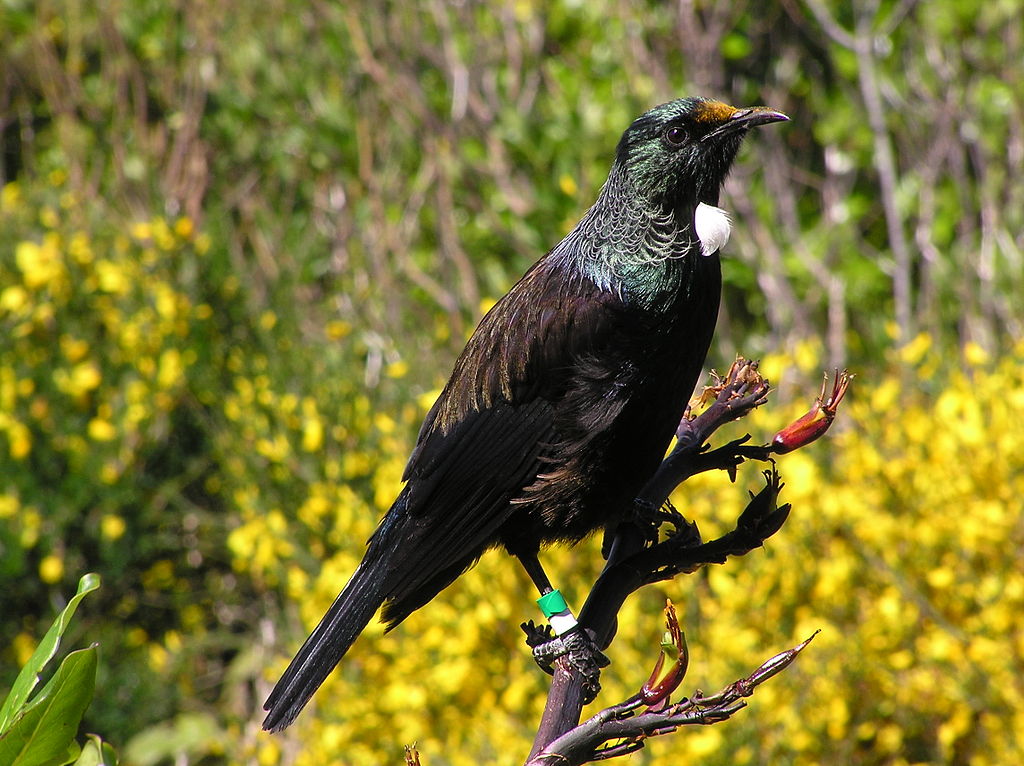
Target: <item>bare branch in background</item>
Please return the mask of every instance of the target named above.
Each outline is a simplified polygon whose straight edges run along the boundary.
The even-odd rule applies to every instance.
[[[900,342],[905,343],[912,337],[914,330],[914,314],[911,288],[912,280],[912,255],[903,230],[903,220],[896,197],[896,191],[899,179],[892,141],[887,123],[885,106],[875,60],[876,20],[877,4],[858,3],[855,9],[856,15],[853,32],[844,29],[832,16],[821,0],[805,0],[806,4],[830,39],[854,53],[858,63],[858,82],[874,144],[873,160],[877,174],[890,247],[893,251],[894,263],[892,273],[895,316]]]

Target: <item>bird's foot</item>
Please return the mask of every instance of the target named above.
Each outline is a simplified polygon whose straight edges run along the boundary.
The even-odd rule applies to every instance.
[[[610,661],[597,645],[590,633],[578,626],[560,636],[554,636],[550,626],[539,626],[530,621],[521,625],[527,637],[527,643],[532,649],[534,658],[540,668],[550,675],[554,673],[554,661],[565,656],[572,671],[579,675],[583,683],[584,705],[594,700],[600,690],[600,669],[609,665]]]
[[[643,530],[647,544],[654,544],[658,542],[659,532],[661,525],[667,523],[671,525],[676,532],[688,529],[692,526],[670,501],[666,500],[661,506],[639,499],[634,500],[633,509],[633,515],[637,525]]]
[[[556,637],[550,625],[537,625],[532,619],[520,625],[526,636],[526,643],[532,650],[534,658],[540,668],[549,675],[553,675],[554,671],[553,662],[562,653],[563,645],[560,638]]]
[[[532,620],[520,624],[521,628],[526,636],[526,644],[533,649],[551,641],[554,637],[553,630],[550,625],[538,625]]]
[[[588,704],[596,698],[601,689],[600,680],[600,670],[610,664],[610,660],[600,649],[589,632],[578,627],[559,637],[565,647],[565,655],[571,668],[582,680],[583,703]]]

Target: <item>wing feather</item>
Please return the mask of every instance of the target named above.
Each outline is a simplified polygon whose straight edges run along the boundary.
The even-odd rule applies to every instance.
[[[517,508],[512,502],[544,472],[544,450],[556,438],[557,405],[566,392],[578,363],[603,343],[616,309],[613,297],[578,274],[567,277],[549,257],[537,263],[484,318],[456,363],[452,377],[427,416],[404,474],[407,484],[397,505],[409,517],[402,530],[402,542],[392,558],[401,565],[389,569],[386,590],[392,605],[390,621],[396,622],[438,590],[439,573],[450,573],[440,587],[447,585],[498,540],[498,532]]]

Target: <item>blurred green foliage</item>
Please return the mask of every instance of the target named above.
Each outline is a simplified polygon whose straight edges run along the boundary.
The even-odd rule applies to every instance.
[[[735,721],[653,743],[647,755],[716,763],[1006,763],[1021,760],[1023,650],[1020,568],[1024,392],[1020,295],[1024,289],[1024,190],[1013,170],[1024,162],[1024,63],[1017,2],[673,4],[623,2],[387,3],[0,3],[0,647],[0,684],[13,679],[53,609],[82,571],[101,571],[107,582],[73,628],[101,643],[99,685],[85,725],[113,741],[129,762],[399,763],[402,743],[418,740],[428,763],[513,762],[525,754],[546,688],[523,648],[517,624],[534,613],[527,579],[500,557],[486,557],[477,570],[387,639],[371,629],[295,730],[277,739],[258,733],[257,709],[287,658],[353,569],[375,521],[393,498],[416,427],[480,312],[577,220],[603,180],[620,131],[651,104],[693,92],[784,109],[794,122],[748,143],[722,200],[736,218],[714,364],[725,367],[735,349],[762,356],[786,406],[828,364],[850,364],[859,376],[841,437],[780,461],[795,515],[765,552],[635,598],[625,609],[603,700],[625,694],[643,680],[656,650],[664,595],[686,605],[694,684],[716,688],[819,626],[826,629],[793,669],[771,683]],[[675,500],[705,526],[728,518],[742,498],[718,476],[688,485]],[[578,606],[601,558],[594,545],[545,557],[562,588]],[[779,424],[766,415],[748,425],[765,437]]]

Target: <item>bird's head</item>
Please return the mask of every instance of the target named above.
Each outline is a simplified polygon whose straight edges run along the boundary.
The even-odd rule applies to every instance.
[[[636,119],[624,133],[617,148],[616,161],[636,191],[660,207],[694,206],[700,202],[710,205],[717,205],[720,188],[730,168],[744,136],[751,127],[789,119],[785,114],[766,107],[736,108],[719,101],[703,98],[684,98],[657,106]]]

